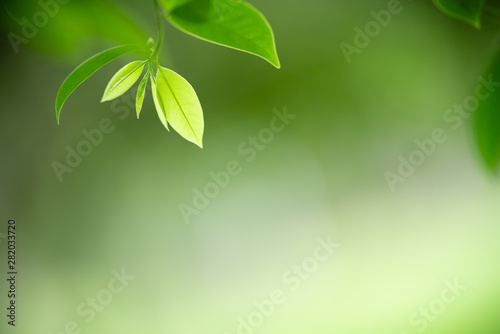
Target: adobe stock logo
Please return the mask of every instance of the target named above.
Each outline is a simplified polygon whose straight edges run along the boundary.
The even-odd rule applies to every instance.
[[[111,133],[115,130],[116,126],[112,123],[111,119],[105,118],[99,122],[99,128],[92,129],[89,131],[85,129],[81,132],[86,139],[83,139],[78,142],[75,150],[69,145],[66,146],[66,155],[65,164],[54,160],[51,165],[55,174],[60,182],[64,181],[62,176],[66,173],[70,173],[82,163],[84,157],[88,156],[93,152],[94,148],[99,146],[103,141],[105,134]]]
[[[21,19],[21,36],[13,32],[9,32],[7,36],[16,54],[19,53],[19,46],[22,44],[27,44],[29,41],[37,36],[39,29],[45,27],[49,22],[51,18],[55,17],[58,13],[61,5],[67,4],[70,0],[39,0],[38,4],[41,10],[35,12],[30,21],[25,15]]]
[[[444,287],[437,296],[425,304],[409,316],[408,323],[412,328],[407,331],[400,332],[399,334],[423,333],[445,313],[450,309],[452,304],[454,304],[468,287],[460,282],[458,278],[454,278],[453,280],[447,278],[444,282]]]
[[[311,254],[301,260],[298,264],[294,264],[285,271],[281,277],[281,283],[287,288],[275,288],[262,299],[256,300],[253,303],[251,312],[244,316],[238,316],[235,321],[236,326],[231,333],[226,331],[225,334],[255,334],[266,322],[270,318],[277,312],[278,307],[288,301],[297,290],[308,280],[320,270],[321,265],[326,265],[327,261],[331,259],[333,255],[340,248],[340,244],[333,241],[331,236],[324,238],[317,238],[317,245]]]
[[[239,157],[227,162],[222,170],[209,172],[209,181],[202,186],[193,188],[192,193],[192,199],[186,203],[181,203],[177,206],[186,224],[190,224],[195,217],[199,216],[220,193],[229,186],[232,180],[243,172],[246,164],[253,162],[259,155],[263,151],[273,142],[279,133],[283,132],[286,128],[298,115],[290,114],[284,106],[283,110],[273,109],[273,116],[268,122],[266,127],[262,128],[255,134],[249,136],[238,145],[236,149]]]
[[[448,134],[452,130],[458,130],[466,120],[471,117],[481,101],[487,100],[500,86],[500,81],[494,81],[499,79],[494,77],[491,73],[486,78],[482,76],[477,77],[479,82],[476,86],[474,93],[464,98],[461,103],[454,103],[453,107],[448,108],[443,114],[443,119],[449,126],[451,130],[443,128],[435,128],[429,133],[428,137],[421,140],[414,141],[416,147],[406,156],[398,155],[399,165],[395,173],[391,171],[385,171],[384,176],[388,185],[392,192],[396,191],[396,186],[403,183],[415,173],[416,169],[424,164],[437,150],[438,146],[444,144],[448,139]]]
[[[78,317],[85,318],[83,319],[67,321],[62,330],[60,330],[48,334],[78,334],[82,333],[85,326],[98,318],[100,313],[107,309],[117,295],[123,292],[128,287],[129,283],[135,280],[135,276],[128,274],[125,268],[122,268],[121,272],[117,270],[111,270],[112,277],[108,281],[108,285],[91,296],[87,297],[86,300],[77,305],[75,312]]]
[[[401,13],[404,8],[399,0],[388,0],[387,9],[383,9],[378,11],[372,10],[370,13],[373,19],[365,24],[364,29],[361,29],[358,25],[353,28],[355,35],[353,39],[353,45],[342,41],[339,46],[343,54],[346,59],[347,63],[351,63],[352,59],[351,58],[353,54],[360,54],[362,50],[369,46],[372,40],[380,35],[382,28],[386,28],[391,23],[393,16]]]
[[[82,164],[83,160],[91,154],[94,150],[96,148],[101,145],[107,134],[110,134],[115,131],[116,126],[112,119],[108,118],[103,118],[99,123],[97,127],[89,130],[84,129],[80,132],[86,138],[81,140],[74,146],[66,145],[66,155],[64,160],[52,162],[51,166],[59,182],[63,182],[65,174],[69,174],[71,173]],[[118,120],[122,121],[129,117],[130,114],[135,114],[135,103],[132,99],[135,95],[135,90],[131,90],[118,99],[114,100],[111,106],[111,111],[118,116]]]

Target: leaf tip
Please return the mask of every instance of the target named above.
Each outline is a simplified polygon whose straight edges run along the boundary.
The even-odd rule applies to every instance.
[[[281,64],[279,59],[277,57],[275,61],[271,63],[276,69],[280,69],[281,68]]]
[[[56,119],[58,126],[60,123],[60,110],[61,110],[57,105],[56,103]]]
[[[273,51],[266,55],[261,55],[261,57],[267,61],[277,69],[280,69],[281,67],[281,63],[276,48],[275,44],[273,47]]]

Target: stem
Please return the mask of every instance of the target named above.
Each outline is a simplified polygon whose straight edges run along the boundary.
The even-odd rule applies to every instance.
[[[149,63],[149,71],[151,76],[151,80],[152,80],[155,85],[156,83],[154,75],[153,65],[151,61]]]
[[[155,48],[152,55],[151,54],[150,60],[157,62],[158,56],[162,45],[164,33],[163,24],[160,7],[158,3],[158,0],[153,0],[155,10],[155,14],[157,23],[158,31],[158,40],[155,46]]]

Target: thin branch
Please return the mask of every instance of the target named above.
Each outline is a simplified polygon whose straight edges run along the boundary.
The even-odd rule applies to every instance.
[[[152,60],[156,62],[162,45],[164,34],[163,23],[162,12],[158,3],[158,0],[153,0],[154,4],[156,20],[157,21],[158,33],[158,39],[154,49],[153,53],[150,58]]]

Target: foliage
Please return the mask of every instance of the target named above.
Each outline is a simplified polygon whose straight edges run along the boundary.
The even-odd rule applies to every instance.
[[[163,39],[162,15],[161,7],[165,12],[164,18],[179,30],[203,40],[259,56],[278,68],[280,64],[277,54],[272,29],[263,15],[249,4],[241,0],[158,0],[154,0],[158,24],[159,37],[156,44],[150,39],[148,45],[123,45],[106,50],[86,60],[67,77],[59,89],[56,99],[56,117],[59,124],[61,110],[64,103],[77,87],[99,69],[124,54],[134,52],[143,55],[142,59],[127,64],[113,76],[106,87],[101,102],[113,100],[126,92],[138,81],[146,68],[146,72],[138,86],[136,101],[136,113],[139,118],[143,103],[147,84],[151,79],[153,101],[160,120],[167,130],[171,127],[187,140],[201,147],[204,128],[204,123],[202,107],[195,91],[188,81],[175,72],[159,65],[158,58]]]
[[[480,18],[484,3],[484,0],[434,0],[435,5],[441,10],[448,15],[455,18],[465,22],[479,29],[480,27]]]
[[[498,89],[490,94],[488,98],[478,102],[474,115],[474,136],[475,142],[481,157],[486,166],[493,172],[497,172],[500,161],[500,93]],[[480,29],[481,25],[481,15],[484,8],[484,0],[433,0],[437,7],[447,14]],[[489,77],[496,81],[500,76],[500,55],[493,59],[492,65],[485,72],[484,77]]]

